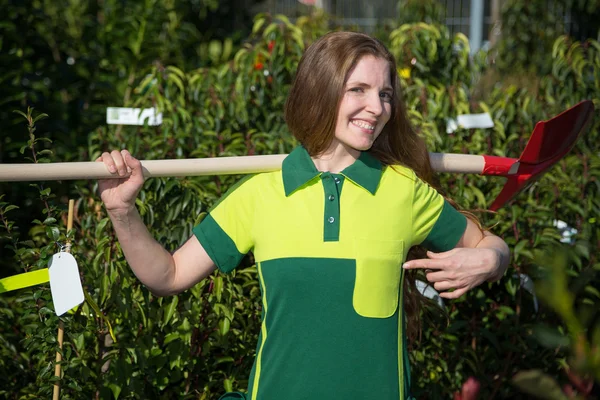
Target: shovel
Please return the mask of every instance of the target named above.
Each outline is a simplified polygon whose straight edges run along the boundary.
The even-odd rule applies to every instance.
[[[593,116],[594,108],[592,101],[585,100],[547,121],[538,122],[522,154],[518,159],[484,155],[430,153],[431,165],[436,172],[465,173],[507,177],[508,181],[489,209],[496,211],[558,161],[572,148],[578,138],[590,124]],[[212,158],[205,159],[153,160],[141,160],[145,178],[159,177],[240,174],[267,172],[280,169],[285,154],[274,155]],[[111,174],[101,162],[71,162],[67,163],[33,164],[0,164],[0,181],[70,180],[120,178],[117,174]]]

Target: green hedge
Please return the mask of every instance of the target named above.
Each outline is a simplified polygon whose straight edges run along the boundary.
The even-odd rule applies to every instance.
[[[216,274],[178,296],[156,299],[136,280],[127,265],[92,182],[36,184],[39,199],[30,199],[43,210],[29,226],[18,226],[11,222],[18,211],[0,196],[1,238],[21,270],[43,268],[59,243],[71,238],[89,300],[65,318],[63,398],[190,398],[215,399],[226,390],[245,389],[255,350],[261,312],[256,272],[251,256],[231,275]],[[599,118],[592,128],[563,161],[497,213],[481,213],[482,221],[507,241],[513,252],[511,269],[500,283],[483,285],[459,300],[447,303],[445,315],[433,307],[425,311],[422,339],[410,347],[415,393],[419,398],[448,398],[472,375],[482,383],[482,398],[518,398],[519,389],[510,382],[519,371],[538,369],[564,384],[569,381],[563,369],[570,364],[578,374],[598,370],[598,346],[600,335],[597,306],[600,298],[597,260],[600,162],[597,149]],[[295,144],[282,119],[283,104],[293,73],[305,46],[329,28],[324,16],[299,18],[294,25],[284,17],[258,16],[251,34],[232,60],[216,66],[187,70],[156,63],[151,70],[137,73],[128,106],[158,107],[165,115],[161,127],[99,127],[87,136],[87,144],[70,150],[74,157],[93,159],[106,149],[126,147],[142,159],[205,157],[289,152]],[[548,59],[552,71],[541,77],[537,92],[500,83],[476,99],[479,79],[489,68],[482,56],[470,61],[464,36],[450,36],[445,27],[421,24],[404,25],[392,32],[387,43],[399,59],[411,119],[434,151],[518,156],[537,121],[547,118],[588,97],[600,108],[600,43],[593,41],[572,43],[566,36],[558,38]],[[41,286],[0,297],[0,395],[15,399],[49,397],[52,389],[58,318],[53,315],[49,287]],[[169,249],[174,249],[191,235],[191,228],[239,176],[148,179],[139,197],[138,208],[153,235]],[[485,209],[500,191],[503,179],[461,175],[440,175],[441,184],[449,196],[468,209]],[[469,112],[490,112],[496,127],[446,133],[447,118]],[[536,313],[531,295],[520,286],[519,273],[526,273],[540,281],[542,305]],[[571,351],[570,339],[582,341],[579,328],[584,325],[587,341],[596,345],[596,358],[581,362],[581,352]],[[559,218],[578,230],[573,244],[561,244],[561,233],[552,223]],[[65,233],[64,217],[67,197],[77,199],[75,229]],[[546,262],[540,257],[559,247],[565,255],[564,263]],[[556,304],[566,304],[580,325],[568,320]],[[559,291],[566,283],[568,275],[571,292]],[[23,143],[27,137],[27,126],[22,123]],[[26,210],[29,204],[16,204]]]

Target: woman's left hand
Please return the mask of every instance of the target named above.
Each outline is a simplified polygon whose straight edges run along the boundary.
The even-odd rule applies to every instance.
[[[501,262],[501,255],[499,251],[489,248],[470,248],[460,247],[441,253],[427,252],[428,259],[422,259],[410,260],[402,266],[406,269],[412,269],[421,268],[427,270],[426,278],[439,293],[441,298],[456,299],[471,289],[486,281],[497,279],[498,270]]]

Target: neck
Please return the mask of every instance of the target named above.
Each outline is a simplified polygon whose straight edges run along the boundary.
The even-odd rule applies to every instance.
[[[360,151],[349,147],[339,142],[333,144],[324,152],[316,156],[311,157],[318,171],[324,172],[339,173],[354,163],[359,157],[361,153]]]

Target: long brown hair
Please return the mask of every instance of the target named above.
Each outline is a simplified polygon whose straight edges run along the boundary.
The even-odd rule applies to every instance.
[[[390,79],[394,92],[392,98],[392,112],[389,120],[368,152],[378,159],[384,165],[403,165],[412,169],[418,177],[437,188],[425,142],[415,131],[409,121],[398,77],[395,58],[381,42],[365,34],[352,32],[332,32],[320,38],[306,50],[299,63],[295,78],[285,105],[285,120],[291,132],[313,157],[327,150],[334,137],[338,110],[343,97],[344,87],[351,72],[362,57],[370,55],[387,61],[389,65]],[[424,299],[417,291],[415,284],[417,270],[411,270],[406,273],[404,284],[404,306],[407,318],[408,337],[414,340],[420,331],[420,309]],[[410,249],[407,259],[425,258],[423,247]]]
[[[343,97],[344,87],[351,72],[361,58],[368,55],[383,59],[389,63],[390,81],[394,90],[392,98],[392,112],[389,120],[369,151],[374,156],[385,165],[401,164],[413,169],[421,179],[430,182],[433,176],[428,153],[424,140],[416,133],[409,122],[398,77],[395,58],[381,42],[365,34],[353,32],[332,32],[320,38],[306,50],[299,63],[296,74],[285,105],[285,120],[292,133],[311,155],[321,154],[328,148],[334,138],[338,110]]]

